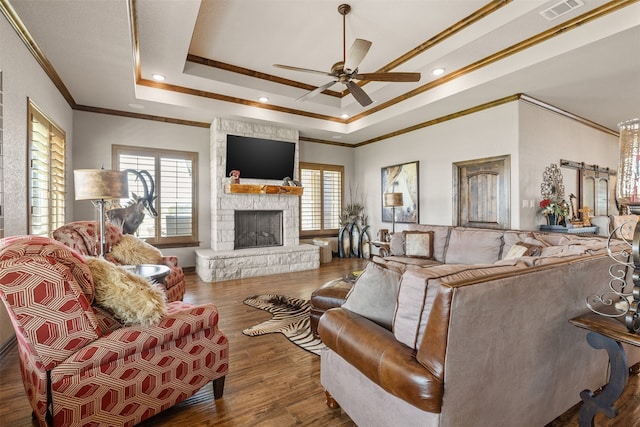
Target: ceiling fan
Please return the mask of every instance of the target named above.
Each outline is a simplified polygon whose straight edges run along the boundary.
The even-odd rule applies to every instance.
[[[337,83],[341,83],[345,85],[349,91],[360,105],[366,106],[372,103],[371,99],[363,89],[352,80],[400,82],[415,82],[420,80],[420,73],[402,72],[392,72],[358,73],[358,66],[366,55],[372,44],[372,42],[362,39],[356,39],[347,54],[346,47],[346,15],[351,11],[351,6],[347,4],[342,4],[338,6],[338,11],[343,17],[343,60],[334,64],[331,68],[331,72],[326,72],[291,66],[278,64],[274,64],[275,67],[296,71],[319,74],[333,77],[334,80],[315,89],[296,99],[296,101],[303,101],[317,95]]]

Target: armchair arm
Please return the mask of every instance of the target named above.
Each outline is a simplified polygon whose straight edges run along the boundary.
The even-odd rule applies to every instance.
[[[181,302],[173,302],[168,304],[168,314],[162,319],[158,325],[147,326],[135,325],[118,329],[94,341],[67,359],[62,367],[66,375],[71,375],[112,363],[118,359],[124,359],[136,354],[145,353],[151,351],[155,348],[163,348],[172,345],[179,345],[180,341],[192,335],[204,332],[212,337],[217,334],[218,314],[217,308],[212,304],[207,304],[195,306]]]

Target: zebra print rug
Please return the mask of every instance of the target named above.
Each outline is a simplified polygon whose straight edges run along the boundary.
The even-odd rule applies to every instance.
[[[271,319],[249,328],[242,330],[243,334],[250,336],[256,336],[271,333],[281,333],[293,343],[305,350],[320,356],[320,351],[325,347],[321,340],[313,336],[310,329],[310,321],[309,317],[310,307],[310,302],[307,300],[272,294],[251,296],[243,301],[246,305],[267,311],[273,315]]]

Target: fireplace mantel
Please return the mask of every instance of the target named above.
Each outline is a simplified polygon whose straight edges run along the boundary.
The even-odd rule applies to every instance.
[[[230,194],[269,194],[284,195],[301,196],[303,193],[304,187],[271,185],[253,184],[227,184],[225,187],[225,193]]]

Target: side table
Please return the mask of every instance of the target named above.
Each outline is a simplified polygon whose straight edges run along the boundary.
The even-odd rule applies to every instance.
[[[164,285],[166,276],[171,272],[169,267],[165,265],[145,264],[141,264],[139,265],[128,265],[122,266],[127,270],[150,281],[153,280]]]
[[[616,318],[611,318],[589,312],[568,320],[571,324],[589,331],[586,338],[591,347],[598,349],[604,349],[608,352],[610,367],[610,377],[609,382],[597,396],[591,390],[583,390],[580,394],[583,404],[580,409],[578,422],[580,427],[594,427],[593,419],[598,412],[602,412],[609,418],[613,418],[618,414],[618,410],[613,405],[622,393],[627,383],[629,375],[627,358],[622,343],[640,347],[640,336],[629,332],[625,324]]]

